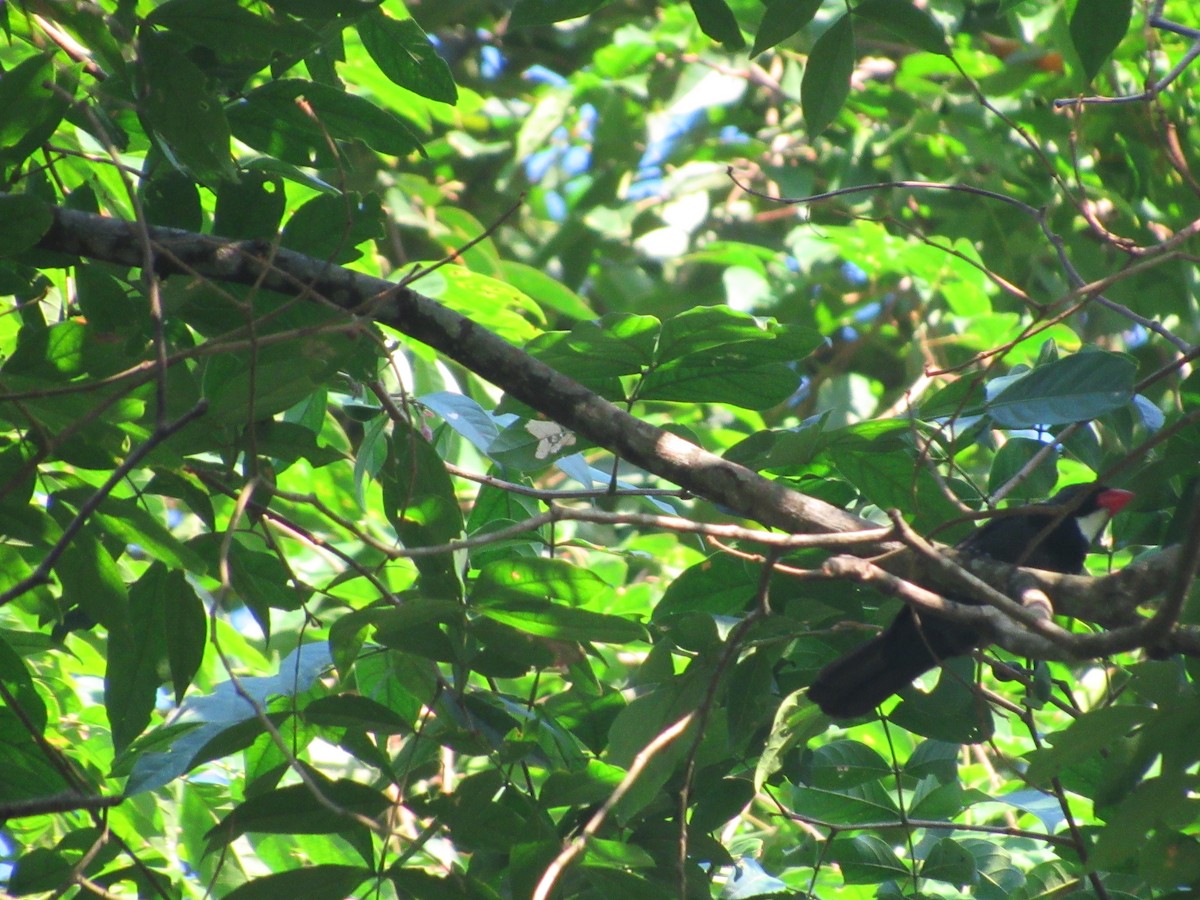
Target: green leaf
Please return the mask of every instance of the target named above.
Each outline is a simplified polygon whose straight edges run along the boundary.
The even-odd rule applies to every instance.
[[[530,298],[547,310],[569,319],[590,320],[595,318],[595,313],[584,298],[541,269],[516,261],[503,260],[501,264],[501,276],[503,281]]]
[[[304,400],[341,368],[349,364],[357,350],[353,339],[335,333],[323,334],[314,329],[310,332],[286,343],[256,348],[253,352],[225,353],[208,358],[201,371],[201,390],[210,405],[201,425],[206,432],[223,425],[243,426],[249,422],[260,421],[283,411]]]
[[[92,519],[108,533],[126,545],[133,545],[149,557],[174,569],[190,571],[198,575],[206,574],[207,565],[201,556],[174,536],[159,519],[135,500],[109,497],[101,505]],[[64,499],[81,503],[86,498],[81,491],[62,492]]]
[[[619,313],[603,316],[600,320],[580,322],[567,333],[547,333],[529,344],[528,351],[547,364],[585,383],[603,377],[637,374],[652,363],[661,324],[656,317]]]
[[[406,721],[391,709],[369,698],[350,694],[339,694],[316,699],[308,704],[303,711],[304,718],[314,724],[325,727],[347,728],[382,734],[413,733],[412,724]]]
[[[114,747],[119,751],[123,749],[146,728],[150,721],[161,679],[159,673],[166,659],[165,609],[174,599],[172,595],[182,577],[182,572],[169,573],[165,565],[155,562],[129,590],[131,626],[127,638],[125,632],[110,633],[108,663],[105,676],[105,706],[111,728]]]
[[[488,564],[480,573],[473,585],[470,598],[472,604],[494,602],[522,601],[530,599],[562,601],[574,606],[606,607],[612,596],[612,588],[594,572],[561,559],[537,557],[506,560]]]
[[[588,15],[608,4],[611,0],[518,0],[509,19],[509,28],[524,28],[540,25],[548,25]]]
[[[327,85],[296,79],[280,79],[256,87],[229,108],[229,120],[234,134],[238,139],[263,152],[300,166],[329,166],[336,162],[328,147],[328,137],[346,141],[360,140],[382,153],[405,156],[414,151],[425,154],[420,140],[398,117],[363,98]]]
[[[863,786],[842,791],[833,791],[799,785],[792,790],[791,806],[819,821],[833,825],[846,826],[893,820],[898,816],[899,810],[889,795],[875,782]]]
[[[852,16],[843,14],[817,39],[807,61],[801,86],[801,105],[807,130],[811,138],[817,136],[831,123],[841,110],[849,93],[851,76],[855,59],[855,42]]]
[[[1051,746],[1036,751],[1030,756],[1026,779],[1032,785],[1045,784],[1065,768],[1081,762],[1087,757],[1104,749],[1150,717],[1151,709],[1129,706],[1115,706],[1090,711],[1050,738]]]
[[[1089,864],[1101,869],[1110,868],[1147,850],[1143,845],[1148,834],[1164,826],[1175,828],[1190,828],[1195,822],[1195,792],[1200,786],[1200,779],[1197,775],[1172,772],[1147,779],[1123,802],[1114,810],[1090,854]]]
[[[769,0],[758,28],[750,55],[755,56],[787,39],[809,24],[822,6],[823,0]]]
[[[835,789],[842,790],[885,777],[892,772],[891,766],[877,751],[857,741],[841,740],[832,742],[814,750],[810,765],[812,774],[805,780],[815,788]]]
[[[589,837],[580,864],[585,867],[594,867],[618,869],[639,868],[648,868],[655,865],[654,857],[645,850],[635,845],[619,841]]]
[[[654,358],[657,363],[662,364],[699,353],[727,348],[752,350],[757,360],[796,362],[824,343],[823,337],[813,329],[782,324],[771,318],[753,316],[733,310],[725,306],[694,307],[663,321]]]
[[[602,802],[610,796],[627,774],[625,769],[594,759],[589,759],[584,770],[576,772],[554,771],[549,774],[539,793],[539,800],[547,809],[570,806],[585,806]]]
[[[919,779],[931,776],[943,784],[956,779],[957,767],[956,763],[961,749],[958,745],[936,740],[927,740],[918,745],[909,758],[904,767],[905,773]]]
[[[226,900],[277,900],[284,897],[303,897],[307,900],[341,900],[356,893],[360,884],[375,876],[370,869],[336,864],[303,865],[304,866],[254,879],[241,885],[225,895]]]
[[[977,839],[963,838],[958,843],[972,854],[978,878],[974,891],[979,900],[1005,900],[1018,895],[1025,884],[1025,874],[1013,863],[1012,856],[994,842]]]
[[[928,694],[909,688],[903,693],[904,701],[889,714],[890,721],[916,734],[948,743],[970,744],[988,740],[995,727],[991,709],[979,706],[977,694],[972,689],[974,676],[972,660],[964,658],[954,658],[944,663],[937,684]]]
[[[0,80],[0,107],[4,112],[0,119],[0,171],[20,164],[50,138],[72,102],[76,88],[76,75],[73,69],[56,70],[52,52],[28,57],[7,69]],[[9,211],[0,206],[0,240],[4,229],[9,226]],[[7,251],[7,240],[0,244],[0,256]]]
[[[196,675],[202,663],[208,635],[208,617],[203,603],[183,571],[174,570],[169,572],[161,593],[164,604],[163,615],[167,657],[176,702],[180,703]]]
[[[533,323],[542,320],[541,309],[533,300],[511,285],[501,280],[458,265],[433,267],[425,265],[430,270],[417,281],[416,287],[422,294],[468,317],[474,322],[515,343],[525,343],[537,333]]]
[[[949,883],[961,887],[974,883],[978,876],[974,858],[967,848],[951,838],[942,838],[929,851],[920,870],[920,877]]]
[[[717,348],[672,361],[656,368],[644,378],[637,397],[644,401],[657,400],[690,403],[726,403],[748,409],[763,410],[779,404],[791,397],[800,384],[800,373],[784,363],[759,362],[757,345],[748,343]]]
[[[287,201],[282,179],[272,173],[245,172],[237,183],[223,183],[218,187],[213,226],[214,234],[239,239],[270,239],[275,236],[284,213]],[[344,219],[353,219],[351,214],[355,208],[350,198],[344,198],[342,210]]]
[[[554,602],[531,600],[490,601],[476,608],[480,614],[523,632],[540,637],[569,641],[619,644],[634,641],[648,641],[649,637],[644,626],[625,618],[564,606]]]
[[[760,575],[757,566],[729,554],[721,553],[710,557],[690,567],[673,580],[652,612],[653,622],[662,623],[670,616],[689,613],[702,613],[713,616],[732,616],[744,609],[758,590]]]
[[[1069,31],[1072,42],[1080,58],[1084,84],[1088,84],[1095,78],[1103,64],[1116,49],[1130,26],[1133,0],[1078,0],[1070,20]]]
[[[855,15],[875,22],[893,32],[903,40],[922,50],[949,57],[944,30],[927,9],[915,5],[909,0],[864,0],[852,9]]]
[[[383,494],[384,512],[404,547],[425,547],[441,545],[462,537],[464,520],[443,461],[425,438],[397,422],[389,444],[389,456],[379,479]],[[429,597],[444,599],[462,598],[461,551],[419,555],[413,559],[420,573],[420,588]]]
[[[268,640],[270,636],[270,609],[293,610],[300,608],[310,591],[292,585],[292,575],[278,557],[270,553],[253,550],[236,541],[230,545],[226,560],[230,584],[240,600],[249,608]]]
[[[50,228],[54,221],[53,213],[45,203],[33,196],[21,194],[0,194],[0,258],[16,255],[34,246]]]
[[[733,52],[740,50],[746,45],[733,12],[723,0],[689,0],[691,6],[702,31],[709,37],[722,44],[726,51]]]
[[[54,566],[54,572],[62,584],[64,597],[72,605],[76,605],[94,621],[103,625],[111,634],[123,632],[129,627],[129,601],[124,582],[114,561],[90,527],[85,526],[68,545]]]
[[[35,689],[31,676],[23,661],[14,651],[9,643],[0,634],[0,683],[4,689],[2,702],[4,707],[12,712],[19,713],[20,719],[28,725],[26,731],[32,730],[32,737],[41,737],[47,723],[47,714],[45,704]]]
[[[702,833],[712,833],[738,817],[755,798],[753,783],[745,777],[725,777],[713,784],[706,784],[697,792],[698,796],[689,825],[690,831]]]
[[[336,810],[321,801],[307,784],[295,784],[252,797],[237,806],[205,835],[211,851],[228,844],[245,833],[290,834],[324,834],[348,832],[365,827],[349,814],[375,818],[393,805],[388,797],[372,787],[346,779],[332,781],[319,777],[313,778],[324,799],[334,805]]]
[[[277,674],[266,676],[241,676],[236,689],[231,681],[222,682],[208,693],[189,697],[174,724],[151,733],[138,741],[113,766],[117,775],[130,774],[125,789],[129,796],[163,787],[195,766],[224,753],[232,753],[246,746],[263,731],[254,706],[246,702],[245,695],[261,708],[266,708],[272,698],[282,697],[288,700],[309,689],[332,663],[326,642],[313,642],[300,645],[278,662]]]
[[[170,159],[207,186],[214,189],[224,180],[236,180],[237,175],[230,153],[230,127],[218,96],[208,88],[204,73],[188,59],[177,42],[162,33],[143,27],[139,39],[139,56],[142,84],[139,111],[144,118],[147,130],[153,133],[164,152]]]
[[[1132,400],[1137,369],[1136,363],[1127,355],[1098,350],[1079,353],[1021,373],[994,380],[987,385],[987,412],[999,426],[1007,428],[1031,428],[1076,422],[1096,418],[1126,405]]]
[[[897,509],[904,511],[909,521],[922,530],[942,524],[958,517],[958,510],[946,496],[942,486],[926,467],[915,466],[911,449],[907,444],[894,439],[894,435],[885,432],[876,440],[861,440],[845,435],[842,440],[829,448],[828,455],[845,478],[868,500],[882,510]]]
[[[782,702],[777,710],[770,734],[757,764],[754,778],[755,790],[761,790],[766,781],[783,766],[784,757],[795,748],[800,747],[827,729],[829,720],[807,697],[806,692],[801,690],[789,694]]]
[[[97,264],[81,263],[75,267],[78,303],[88,325],[97,331],[109,334],[139,332],[150,325],[148,304],[128,290],[128,285],[105,271]]]
[[[457,103],[457,89],[451,72],[445,61],[439,56],[423,30],[414,19],[393,19],[378,9],[363,18],[358,25],[358,32],[365,48],[381,71],[392,81],[398,85],[430,99],[450,104]]]
[[[220,59],[228,63],[249,63],[261,68],[277,57],[302,55],[320,39],[316,30],[283,17],[268,18],[256,14],[241,6],[234,0],[169,0],[151,11],[146,20],[151,24],[165,28],[215,52]]]
[[[373,195],[363,198],[353,194],[318,195],[302,205],[289,217],[282,233],[281,242],[285,247],[318,259],[344,264],[358,259],[361,255],[357,248],[362,243],[379,238],[383,233],[383,216],[378,197]]]
[[[847,884],[879,884],[887,881],[908,879],[909,871],[896,855],[889,845],[876,836],[868,834],[846,839],[836,839],[828,846],[828,858],[837,863]]]
[[[18,334],[17,347],[3,367],[6,374],[19,374],[54,382],[68,381],[86,371],[86,350],[89,337],[87,326],[75,318],[55,324],[49,328],[37,327],[23,327]]]

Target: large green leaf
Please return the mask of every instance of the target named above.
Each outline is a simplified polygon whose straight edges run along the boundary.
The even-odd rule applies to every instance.
[[[105,705],[112,733],[114,747],[120,752],[147,727],[151,718],[167,657],[166,608],[176,601],[175,595],[182,572],[170,573],[163,563],[155,563],[129,590],[131,626],[127,637],[124,632],[109,633],[109,658],[105,681]]]
[[[319,40],[317,30],[282,17],[268,17],[255,14],[233,0],[169,0],[151,11],[147,18],[148,23],[165,28],[213,51],[224,61],[231,64],[250,64],[261,68],[278,56],[299,56]]]
[[[643,625],[625,618],[574,608],[551,602],[532,600],[487,601],[474,607],[482,615],[523,632],[539,637],[565,641],[621,644],[648,640],[648,635]]]
[[[27,57],[7,70],[0,82],[0,108],[5,112],[0,118],[0,167],[6,168],[20,164],[52,135],[69,106],[76,89],[76,78],[73,70],[55,69],[52,53]],[[11,208],[6,211],[0,205],[0,222],[10,223],[9,215],[16,210]],[[0,254],[6,251],[5,242],[0,245]]]
[[[829,858],[838,864],[847,884],[878,884],[889,881],[906,879],[909,875],[908,870],[889,845],[877,837],[868,834],[849,838],[834,839],[829,848]]]
[[[689,0],[692,9],[701,28],[706,35],[722,44],[729,51],[738,51],[744,47],[744,41],[736,19],[730,7],[722,0]]]
[[[379,476],[383,494],[384,512],[405,547],[426,547],[442,545],[462,537],[463,517],[443,461],[425,438],[415,431],[396,423],[390,442],[388,460]],[[453,599],[462,597],[461,551],[418,555],[413,559],[421,575],[420,587],[427,596],[442,599]]]
[[[561,559],[539,558],[522,558],[495,562],[485,566],[472,586],[471,603],[482,602],[524,601],[530,599],[546,599],[562,601],[571,605],[600,607],[607,606],[612,596],[612,588],[594,572]]]
[[[855,57],[855,46],[853,20],[849,14],[843,14],[818,38],[808,58],[801,87],[801,104],[808,133],[813,136],[820,134],[831,123],[841,110],[849,93],[851,76]]]
[[[414,19],[393,19],[379,10],[375,10],[360,21],[358,30],[364,46],[376,64],[387,77],[400,86],[431,99],[451,104],[457,102],[457,88],[449,68],[438,54],[423,30]]]
[[[795,808],[821,822],[844,826],[897,819],[899,812],[894,801],[882,787],[873,782],[860,787],[843,791],[831,791],[813,787],[799,786],[793,789],[790,803]]]
[[[256,149],[298,166],[331,165],[335,160],[329,149],[329,137],[345,141],[360,140],[382,153],[405,156],[414,151],[424,152],[420,139],[398,117],[363,98],[323,84],[295,79],[284,79],[269,82],[250,91],[229,109],[229,121],[235,136]]]
[[[750,55],[755,56],[775,46],[799,31],[810,23],[822,5],[823,0],[772,0],[767,4],[758,28]]]
[[[1133,5],[1132,0],[1077,0],[1070,22],[1070,36],[1083,68],[1082,74],[1084,83],[1089,83],[1095,78],[1103,64],[1115,50],[1129,28]]]
[[[304,897],[313,900],[341,900],[353,894],[364,881],[373,878],[374,874],[370,869],[339,864],[323,863],[267,875],[247,882],[226,895],[227,900],[277,900],[282,897]]]
[[[332,781],[317,777],[314,781],[322,796],[318,797],[308,784],[294,784],[249,798],[235,808],[206,834],[211,849],[218,848],[249,832],[283,834],[317,834],[346,832],[364,827],[354,815],[375,819],[393,804],[386,796],[375,789],[348,779]]]
[[[179,43],[162,33],[144,27],[139,37],[139,57],[143,87],[139,110],[145,121],[147,130],[156,136],[165,154],[207,186],[214,188],[223,181],[236,179],[230,148],[230,127],[218,96],[210,89],[204,73],[182,53]]]
[[[0,194],[0,257],[15,255],[33,246],[45,233],[53,223],[53,214],[49,207],[43,202],[34,197],[20,194]]]
[[[518,0],[513,10],[509,23],[511,27],[522,28],[539,25],[547,25],[588,15],[606,5],[611,0]]]
[[[919,49],[949,57],[944,31],[941,26],[925,7],[919,6],[908,0],[863,0],[852,9],[855,15],[878,23]]]
[[[1132,399],[1137,366],[1127,355],[1101,351],[1078,353],[1025,372],[994,380],[988,384],[987,413],[1003,428],[1031,428],[1076,422],[1096,418],[1124,406]]]

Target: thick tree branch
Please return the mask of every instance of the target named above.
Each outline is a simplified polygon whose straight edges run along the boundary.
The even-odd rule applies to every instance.
[[[348,270],[262,241],[238,241],[161,227],[147,229],[159,274],[173,273],[258,287],[291,296],[326,301],[356,317],[386,325],[437,350],[558,423],[641,468],[740,515],[792,533],[830,534],[865,530],[876,525],[721,458],[633,416],[468,319],[408,287]],[[1171,576],[1168,562],[1132,568],[1103,580],[1037,573],[978,558],[955,557],[970,573],[1016,597],[1031,582],[1053,597],[1056,611],[1122,630],[1114,641],[1123,645],[1140,626],[1135,605],[1163,592]],[[38,244],[44,250],[137,267],[144,265],[144,236],[137,224],[52,206],[54,221]],[[937,560],[902,553],[881,562],[889,571],[900,572],[908,582],[961,587],[961,576],[949,575]],[[992,620],[1002,645],[1022,644],[1035,655],[1062,656],[1054,638],[1029,632],[990,607],[983,614]],[[1200,649],[1200,638],[1174,632],[1163,642],[1167,647]],[[900,548],[895,542],[859,545],[850,552],[866,556]]]
[[[640,467],[743,516],[791,532],[824,533],[860,530],[874,525],[823,502],[805,496],[638,419],[508,343],[481,326],[409,288],[333,265],[260,241],[236,241],[167,228],[149,227],[159,273],[180,273],[263,288],[294,296],[319,297],[352,314],[369,318],[434,348],[548,417]],[[137,267],[144,262],[136,224],[58,207],[52,207],[54,222],[38,244],[44,249]]]

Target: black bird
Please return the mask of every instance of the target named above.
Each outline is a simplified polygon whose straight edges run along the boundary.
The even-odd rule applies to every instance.
[[[969,625],[921,612],[919,622],[911,607],[904,606],[886,630],[868,642],[824,666],[808,690],[808,697],[831,717],[846,718],[864,715],[947,658],[966,654],[979,645],[983,637]],[[956,546],[962,550],[986,556],[994,560],[1067,574],[1080,574],[1089,547],[1111,518],[1131,500],[1134,494],[1095,483],[1066,487],[1049,500],[1029,507],[1027,512],[994,518]],[[968,597],[949,597],[960,602],[973,602]],[[1054,525],[1039,542],[1038,537],[1050,525]]]

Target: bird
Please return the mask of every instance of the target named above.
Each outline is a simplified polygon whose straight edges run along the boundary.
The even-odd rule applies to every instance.
[[[907,604],[882,633],[824,666],[808,689],[808,698],[832,718],[853,718],[869,713],[887,698],[901,691],[921,675],[947,659],[969,653],[984,641],[976,628],[922,611],[919,615]],[[1028,506],[1025,511],[993,518],[957,545],[959,549],[1001,562],[1068,574],[1081,574],[1088,549],[1109,521],[1134,497],[1133,493],[1094,482],[1067,486],[1048,500]],[[975,604],[971,598],[950,595],[948,599]]]

